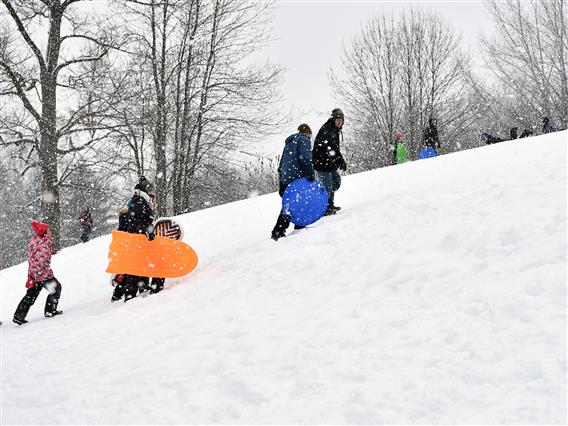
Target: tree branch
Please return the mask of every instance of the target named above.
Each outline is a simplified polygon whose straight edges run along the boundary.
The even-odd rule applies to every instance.
[[[10,0],[2,0],[10,15],[16,24],[19,32],[22,36],[35,55],[42,72],[46,69],[45,63],[41,52],[37,46],[33,41],[28,33],[16,11],[11,4]]]

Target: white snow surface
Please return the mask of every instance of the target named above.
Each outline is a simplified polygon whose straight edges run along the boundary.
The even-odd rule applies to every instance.
[[[43,291],[27,317],[30,323],[20,327],[10,321],[25,288],[27,262],[1,271],[1,424],[566,424],[567,188],[566,163],[567,131],[485,147],[345,177],[335,200],[344,210],[300,231],[288,230],[288,237],[277,242],[268,239],[279,210],[280,198],[274,193],[177,217],[185,230],[184,240],[196,250],[201,260],[196,270],[180,280],[168,280],[163,293],[112,305],[109,275],[105,273],[110,235],[65,249],[53,258],[52,267],[63,288],[60,306],[65,315],[48,319],[42,316],[47,292]]]

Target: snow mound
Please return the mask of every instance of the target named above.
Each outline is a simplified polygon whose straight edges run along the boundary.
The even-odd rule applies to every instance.
[[[53,270],[63,286],[61,304],[64,316],[43,319],[44,291],[28,314],[29,324],[19,327],[10,322],[19,299],[25,294],[27,263],[0,271],[1,315],[1,424],[279,424],[480,423],[566,423],[566,193],[566,151],[568,131],[489,146],[345,177],[335,201],[344,208],[337,216],[328,217],[275,243],[268,238],[278,213],[280,200],[277,194],[261,196],[177,217],[185,230],[185,240],[201,257],[197,270],[180,280],[168,280],[163,293],[125,303],[110,304],[112,288],[105,272],[109,235],[64,250],[53,258]]]

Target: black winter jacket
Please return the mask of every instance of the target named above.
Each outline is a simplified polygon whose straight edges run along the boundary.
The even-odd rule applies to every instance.
[[[340,150],[340,136],[341,130],[336,127],[333,118],[330,118],[320,129],[316,137],[313,150],[312,151],[312,162],[315,170],[325,172],[336,171],[344,161],[343,157]]]
[[[144,234],[152,231],[151,226],[154,219],[154,215],[149,203],[145,197],[149,197],[146,194],[140,191],[136,191],[130,202],[126,220],[126,231],[129,233],[140,233]]]
[[[434,148],[440,148],[440,144],[438,134],[437,128],[434,124],[425,128],[423,136],[423,145],[428,146]]]

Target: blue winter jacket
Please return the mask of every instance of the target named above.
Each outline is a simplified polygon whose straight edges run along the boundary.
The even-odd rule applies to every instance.
[[[278,169],[279,176],[281,184],[286,186],[298,178],[315,176],[315,174],[312,162],[311,140],[303,133],[297,133],[287,137]]]
[[[543,126],[543,131],[542,129],[543,134],[552,133],[552,132],[556,132],[556,128],[553,122],[549,122]]]

